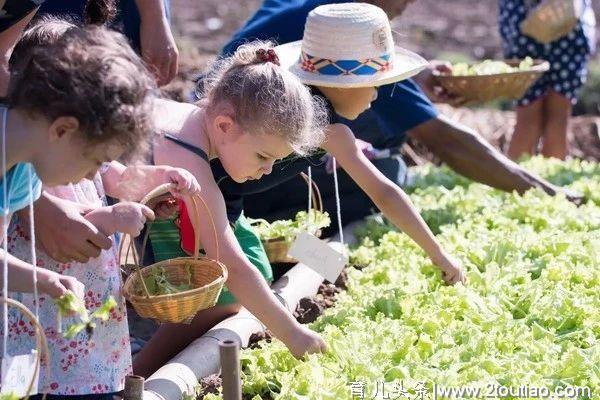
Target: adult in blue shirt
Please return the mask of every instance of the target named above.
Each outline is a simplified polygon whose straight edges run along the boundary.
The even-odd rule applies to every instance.
[[[370,143],[376,148],[398,148],[409,136],[423,144],[442,161],[464,176],[503,190],[523,192],[533,187],[540,187],[551,195],[563,190],[529,173],[496,150],[472,130],[440,114],[430,100],[441,101],[446,100],[434,90],[435,82],[430,69],[413,79],[409,79],[393,85],[380,87],[377,99],[367,111],[354,121],[342,120],[339,116],[335,122],[344,122],[351,128],[357,137]],[[240,45],[252,39],[272,40],[282,44],[302,39],[305,22],[309,12],[317,6],[324,4],[348,2],[331,0],[265,0],[259,9],[223,48],[223,54],[230,54]],[[251,216],[260,216],[269,219],[288,218],[305,204],[306,187],[301,179],[293,179],[265,192],[244,196],[244,211]],[[370,212],[370,200],[354,187],[354,182],[341,173],[342,208],[345,222],[361,217]],[[313,168],[314,177],[324,192],[326,209],[333,211],[332,179],[323,166]],[[392,19],[402,12],[406,2],[395,0],[372,0],[367,2],[383,8]],[[396,174],[392,178],[399,184],[403,184],[403,171],[401,167],[394,171],[384,171],[385,175]],[[578,199],[577,195],[567,194],[574,199]]]
[[[6,0],[0,2],[0,97],[5,97],[10,76],[8,62],[11,52],[23,30],[35,14],[42,0]]]
[[[117,9],[117,15],[111,26],[120,31],[129,39],[131,45],[141,56],[155,75],[159,86],[167,85],[176,75],[178,66],[178,50],[172,35],[170,27],[170,0],[104,0],[105,3],[114,3]],[[84,9],[88,0],[52,0],[43,2],[38,12],[38,16],[47,15],[68,15],[78,20],[82,20],[85,13]]]

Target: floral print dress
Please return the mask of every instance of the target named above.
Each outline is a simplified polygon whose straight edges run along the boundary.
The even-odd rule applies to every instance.
[[[84,264],[75,262],[65,264],[57,263],[38,249],[37,266],[42,267],[75,277],[85,285],[85,303],[88,310],[93,311],[103,303],[111,294],[119,305],[112,310],[109,320],[105,322],[97,321],[97,325],[90,338],[84,330],[71,340],[66,339],[57,330],[57,317],[56,308],[51,298],[42,295],[39,299],[39,319],[45,330],[50,350],[50,370],[42,369],[40,376],[40,393],[44,384],[48,393],[59,395],[76,395],[109,393],[122,390],[125,376],[131,373],[131,356],[125,302],[121,294],[121,281],[120,268],[116,246],[103,252],[99,257]],[[85,180],[75,185],[69,185],[45,190],[63,199],[73,201],[92,208],[106,206],[106,201],[100,176],[98,173],[93,181]],[[29,353],[35,346],[33,326],[15,310],[9,314],[8,353],[14,355]],[[29,230],[15,218],[8,235],[8,249],[9,253],[23,260],[30,261]],[[35,306],[32,294],[15,293],[10,296],[21,302],[33,311]],[[62,325],[64,329],[71,323],[71,318],[63,318]]]

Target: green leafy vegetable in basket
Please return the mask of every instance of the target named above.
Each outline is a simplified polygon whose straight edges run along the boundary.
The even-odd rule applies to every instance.
[[[182,283],[176,284],[170,281],[165,268],[161,267],[154,267],[148,275],[144,278],[144,282],[149,293],[153,296],[171,294],[187,291],[193,289],[193,286],[191,281],[192,277],[190,266],[186,264],[186,275],[184,280]],[[140,294],[144,295],[143,290]]]
[[[63,334],[65,338],[70,339],[74,337],[84,329],[90,336],[96,326],[92,319],[99,319],[103,321],[107,321],[110,315],[110,311],[117,306],[115,299],[111,296],[97,309],[90,315],[83,301],[76,296],[73,292],[69,291],[66,294],[55,300],[55,303],[58,309],[58,317],[59,333],[62,329],[62,318],[74,314],[80,321],[76,323],[70,324]]]
[[[305,210],[297,213],[294,220],[279,220],[271,223],[262,219],[250,219],[250,221],[262,241],[277,239],[283,239],[288,242],[291,243],[300,232],[309,230],[311,233],[316,234],[318,230],[329,226],[331,222],[328,213],[315,210],[311,210],[308,214]]]
[[[534,63],[532,57],[527,57],[521,61],[518,66],[514,67],[502,61],[494,60],[485,60],[477,64],[459,63],[453,65],[452,70],[452,76],[459,76],[489,75],[530,70]]]

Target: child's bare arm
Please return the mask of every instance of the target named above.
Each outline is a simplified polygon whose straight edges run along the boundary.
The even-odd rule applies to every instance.
[[[85,215],[85,218],[95,226],[100,231],[106,235],[109,236],[117,232],[128,234],[134,237],[138,236],[142,229],[147,219],[154,220],[154,214],[152,210],[142,204],[131,202],[122,202],[115,205],[106,207],[101,207],[94,210]]]
[[[145,195],[158,186],[165,183],[172,183],[176,184],[176,194],[183,195],[192,195],[200,192],[200,187],[196,179],[186,170],[169,166],[159,166],[143,165],[125,166],[117,161],[113,161],[102,175],[104,187],[107,195],[124,200],[133,201],[140,201]]]
[[[459,281],[464,281],[464,274],[459,263],[446,254],[425,222],[415,208],[410,199],[403,190],[388,179],[370,162],[356,145],[354,135],[347,126],[340,124],[335,124],[328,127],[327,139],[323,146],[337,161],[373,201],[388,219],[409,236],[426,252],[433,262],[441,268],[444,274],[444,279],[449,283],[455,283]]]
[[[67,276],[42,268],[37,268],[37,286],[40,291],[54,298],[58,298],[64,294],[69,290],[73,291],[79,298],[83,298],[84,288],[83,284],[74,278]],[[1,267],[6,259],[8,272],[8,290],[18,292],[34,292],[33,273],[33,265],[25,262],[5,252],[3,248],[0,248],[0,265]],[[0,246],[5,241],[3,228],[0,232]],[[3,274],[0,274],[0,285],[4,284]],[[0,216],[1,227],[4,222],[4,218]],[[6,218],[10,221],[10,215]]]

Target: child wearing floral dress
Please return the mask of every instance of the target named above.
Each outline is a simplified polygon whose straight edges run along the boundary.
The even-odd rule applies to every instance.
[[[50,349],[50,375],[43,368],[41,376],[50,378],[44,391],[52,394],[51,398],[81,396],[97,398],[111,398],[112,394],[122,389],[125,376],[131,373],[131,356],[125,302],[121,292],[121,274],[116,243],[111,249],[102,251],[99,257],[82,264],[75,262],[63,264],[55,261],[42,252],[38,253],[37,266],[76,278],[86,286],[84,300],[86,308],[92,311],[99,306],[111,295],[118,304],[112,309],[108,321],[98,323],[92,335],[83,332],[71,339],[65,338],[57,329],[56,307],[44,295],[39,298],[39,321],[44,326]],[[44,189],[50,194],[92,210],[84,216],[106,235],[122,232],[135,236],[140,232],[147,218],[153,219],[153,212],[145,206],[131,201],[138,201],[153,188],[163,183],[175,183],[174,196],[191,195],[199,193],[199,187],[194,177],[184,170],[163,166],[126,166],[114,161],[104,165],[92,179],[85,179],[78,183]],[[41,22],[29,29],[15,49],[15,54],[19,59],[37,47],[54,43],[68,31],[79,28],[69,22],[54,18],[44,18]],[[31,331],[20,315],[11,314],[9,322],[9,338],[12,350],[22,354],[32,347]],[[29,260],[29,236],[28,221],[17,219],[11,228],[9,236],[9,251],[22,259]],[[15,293],[14,297],[30,308],[35,306],[33,295]],[[106,194],[116,198],[131,200],[108,206],[106,202]],[[63,324],[69,324],[69,318],[63,320]]]
[[[8,225],[13,214],[41,195],[41,182],[53,186],[79,181],[87,176],[93,176],[103,162],[133,155],[141,143],[145,142],[151,125],[148,116],[154,84],[143,64],[121,35],[99,27],[89,27],[70,31],[52,45],[38,48],[17,61],[18,67],[12,70],[6,105],[0,106],[0,123],[3,139],[0,161],[3,171],[0,183],[0,207],[2,224]],[[69,289],[82,296],[83,290],[81,283],[74,279],[40,268],[34,287],[33,266],[2,250],[0,260],[8,266],[8,290],[31,293],[35,288],[51,297],[60,297]],[[0,242],[5,239],[2,232]]]
[[[111,295],[117,303],[106,322],[99,321],[91,336],[83,332],[72,339],[66,339],[57,330],[56,306],[44,296],[39,297],[40,323],[44,326],[51,354],[51,379],[45,389],[49,394],[61,395],[108,394],[122,390],[125,376],[131,373],[131,356],[125,302],[121,292],[121,274],[116,243],[111,249],[102,251],[99,257],[82,264],[77,262],[63,264],[55,261],[42,252],[38,253],[37,266],[76,278],[85,285],[84,303],[91,312],[97,308]],[[196,180],[187,171],[169,167],[126,167],[116,162],[112,162],[91,180],[85,179],[79,183],[44,189],[53,195],[94,210],[84,216],[106,235],[122,232],[136,236],[142,228],[147,217],[153,218],[152,211],[139,203],[123,202],[107,207],[105,188],[111,196],[138,200],[147,192],[162,183],[176,183],[175,195],[192,195],[200,192]],[[9,326],[10,347],[19,353],[24,353],[33,346],[29,328],[20,315],[11,314]],[[9,252],[22,259],[29,261],[29,241],[27,225],[17,218],[9,234]],[[33,295],[25,294],[14,294],[15,298],[30,308],[34,307]],[[139,177],[144,177],[142,184],[134,184]],[[63,324],[69,324],[69,318],[63,318]]]

